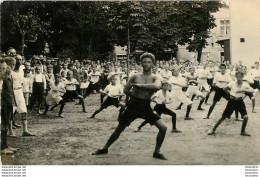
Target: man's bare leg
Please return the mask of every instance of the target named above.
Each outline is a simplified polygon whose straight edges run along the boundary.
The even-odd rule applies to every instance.
[[[94,153],[91,154],[93,155],[107,154],[108,153],[108,149],[119,137],[121,133],[125,130],[126,126],[119,123],[117,127],[113,133],[110,137],[105,145],[102,149],[99,149]]]
[[[164,160],[168,160],[162,155],[164,154],[160,154],[160,149],[165,138],[166,132],[167,132],[167,128],[164,124],[162,120],[161,119],[159,120],[155,123],[155,125],[159,130],[159,131],[156,138],[156,145],[155,150],[153,156],[154,158],[158,158]]]

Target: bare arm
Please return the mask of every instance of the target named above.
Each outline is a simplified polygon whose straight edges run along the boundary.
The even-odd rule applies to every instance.
[[[134,83],[134,81],[136,77],[134,74],[128,81],[124,89],[124,93],[129,96],[131,96],[132,92],[131,93],[131,89]]]
[[[161,87],[161,81],[158,76],[155,76],[155,80],[154,83],[148,84],[133,84],[133,86],[136,86],[141,88],[155,90],[159,90]]]
[[[223,90],[227,93],[230,94],[230,90],[229,92],[230,88],[231,87],[226,86]]]

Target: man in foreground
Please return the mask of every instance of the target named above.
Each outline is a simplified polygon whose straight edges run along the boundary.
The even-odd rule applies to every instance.
[[[163,142],[166,134],[167,128],[162,121],[159,115],[155,114],[150,106],[151,101],[151,97],[155,92],[161,88],[161,82],[160,78],[156,75],[152,74],[151,69],[155,62],[155,58],[153,54],[149,53],[144,53],[140,58],[142,65],[143,69],[143,73],[138,73],[132,76],[129,80],[124,89],[124,93],[130,97],[128,104],[122,115],[119,119],[119,123],[116,129],[102,149],[98,149],[93,155],[108,154],[108,148],[118,139],[120,135],[125,129],[128,126],[137,118],[143,118],[152,125],[155,125],[159,130],[156,140],[156,145],[155,150],[152,157],[163,160],[167,160],[164,155],[160,153],[160,149]]]

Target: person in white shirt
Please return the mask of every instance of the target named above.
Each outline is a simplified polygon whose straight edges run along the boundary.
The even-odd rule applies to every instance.
[[[187,82],[185,78],[181,76],[180,76],[178,68],[175,68],[173,71],[173,75],[169,80],[169,84],[171,84],[171,95],[172,99],[187,105],[189,108],[187,109],[187,113],[189,113],[188,110],[189,109],[190,110],[192,105],[192,101],[186,96],[182,90],[183,87],[187,87]],[[187,118],[187,116],[186,115],[185,120],[192,120],[191,118]]]
[[[160,73],[164,80],[165,79],[169,79],[172,75],[172,73],[169,69],[169,65],[167,64],[165,64],[164,68]]]
[[[90,72],[88,76],[90,77],[90,82],[86,92],[84,96],[82,97],[86,98],[88,96],[94,91],[98,92],[100,88],[99,85],[99,80],[101,75],[100,72],[97,71],[95,67],[93,67],[93,72]]]
[[[162,113],[163,114],[170,115],[172,118],[172,132],[175,133],[182,133],[182,131],[178,130],[176,127],[176,113],[175,113],[171,110],[166,107],[166,104],[168,104],[172,103],[172,99],[170,95],[169,89],[169,85],[168,80],[167,81],[166,79],[162,81],[162,89],[156,92],[151,98],[152,102],[155,102],[156,104],[154,108],[154,110],[160,117]],[[135,132],[139,132],[143,126],[144,126],[149,122],[145,121],[135,130]]]
[[[30,71],[29,70],[25,70],[24,73],[23,88],[23,93],[25,100],[26,106],[30,105],[29,104],[29,102],[32,92],[32,82],[29,75]]]
[[[244,96],[245,92],[253,93],[254,91],[254,89],[250,87],[248,83],[244,82],[243,81],[244,73],[240,70],[239,69],[236,73],[236,81],[233,81],[228,84],[224,89],[225,92],[229,92],[228,93],[230,96],[230,98],[224,111],[221,118],[218,121],[213,128],[208,134],[209,135],[213,135],[218,127],[225,119],[230,117],[235,109],[236,110],[242,115],[243,119],[243,121],[240,135],[245,136],[250,136],[250,134],[249,134],[245,131],[248,120],[248,117],[246,107],[242,97]]]
[[[210,88],[207,81],[208,78],[212,78],[212,76],[210,72],[207,68],[207,64],[205,63],[202,68],[200,68],[196,70],[196,75],[197,73],[198,79],[199,87],[203,88],[207,93],[206,98],[208,99],[205,99],[205,104],[209,104],[207,103],[210,93]]]
[[[251,69],[249,72],[249,74],[253,77],[254,81],[254,83],[253,88],[256,89],[260,90],[260,85],[259,80],[260,82],[260,76],[259,63],[260,62],[256,61],[254,67],[254,69]]]
[[[83,105],[82,106],[82,110],[84,111],[81,111],[86,113],[84,100],[82,96],[77,93],[77,87],[79,84],[79,82],[74,78],[73,77],[73,72],[71,71],[70,70],[67,74],[67,80],[62,83],[64,84],[66,88],[66,92],[63,97],[64,97],[65,102],[66,101],[74,101],[74,99],[79,99],[79,104]]]
[[[45,75],[41,73],[41,66],[37,65],[35,69],[35,73],[33,77],[33,89],[32,93],[31,102],[30,109],[32,109],[36,101],[38,102],[38,113],[42,114],[41,113],[40,110],[44,95],[46,92],[47,87],[46,84],[46,80]]]
[[[65,87],[61,81],[60,83],[60,75],[61,74],[57,73],[55,75],[55,80],[56,81],[52,82],[51,81],[50,90],[46,98],[45,112],[44,110],[43,115],[46,115],[48,111],[49,107],[49,106],[54,105],[54,107],[60,105],[60,108],[58,117],[64,118],[63,114],[62,116],[62,112],[63,110],[65,105],[65,101],[63,100],[62,95],[66,92]]]
[[[254,82],[253,77],[247,72],[247,68],[246,66],[242,66],[242,72],[244,73],[243,82],[244,82],[248,84],[253,88]],[[245,92],[245,95],[243,99],[248,96],[251,99],[252,103],[252,112],[255,113],[256,113],[254,107],[255,109],[255,97],[258,91],[256,88],[254,93]],[[240,120],[238,118],[238,111],[235,111],[235,114],[236,120]]]
[[[105,109],[110,106],[121,107],[120,112],[121,114],[124,108],[123,102],[122,104],[120,101],[120,96],[121,98],[124,94],[123,90],[123,86],[122,85],[117,83],[117,79],[118,79],[116,75],[112,75],[110,78],[110,80],[111,84],[107,85],[103,92],[101,89],[100,92],[107,95],[108,96],[106,100],[102,103],[101,107],[92,114],[90,118],[95,118],[95,116],[99,113],[104,109]]]
[[[215,106],[221,99],[223,97],[227,100],[230,98],[229,94],[224,91],[223,88],[225,88],[232,80],[230,76],[225,73],[226,71],[226,66],[225,64],[221,64],[219,68],[220,68],[220,73],[216,73],[214,77],[213,83],[214,91],[215,89],[215,94],[213,99],[213,103],[210,107],[207,115],[205,119],[209,119],[210,115],[212,112]]]

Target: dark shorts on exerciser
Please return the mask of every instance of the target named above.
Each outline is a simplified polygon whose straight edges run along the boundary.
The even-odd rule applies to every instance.
[[[254,79],[254,84],[250,84],[250,85],[253,89],[257,89],[260,90],[260,88],[259,81],[255,80]]]
[[[9,121],[13,119],[13,106],[1,106],[1,126],[3,129],[7,129],[9,126]]]
[[[167,108],[165,104],[156,104],[154,108],[154,109],[157,113],[159,115],[163,114],[170,115],[176,114],[174,112]]]
[[[237,110],[241,115],[243,118],[246,114],[247,115],[246,107],[244,102],[241,96],[241,98],[234,98],[231,96],[224,111],[222,115],[222,117],[228,118],[232,115],[233,111]]]
[[[127,106],[119,120],[118,120],[120,124],[122,124],[126,126],[129,126],[134,120],[138,118],[142,118],[146,120],[150,125],[154,125],[157,120],[161,119],[159,115],[153,112],[153,111],[150,105],[151,101],[151,100],[140,99],[135,97],[131,97],[127,105]]]
[[[245,95],[249,97],[251,100],[254,95],[252,94],[254,93],[245,92]]]
[[[78,94],[76,90],[70,91],[71,90],[67,90],[63,97],[64,100],[67,101],[73,99],[77,99],[78,98]]]
[[[119,98],[113,98],[109,96],[107,98],[101,106],[101,108],[105,109],[109,106],[112,106],[119,107],[119,101],[120,103]]]
[[[229,100],[230,96],[230,95],[223,90],[223,88],[215,87],[215,94],[213,100],[213,101],[217,102],[221,100],[220,99],[223,97],[227,100]]]

